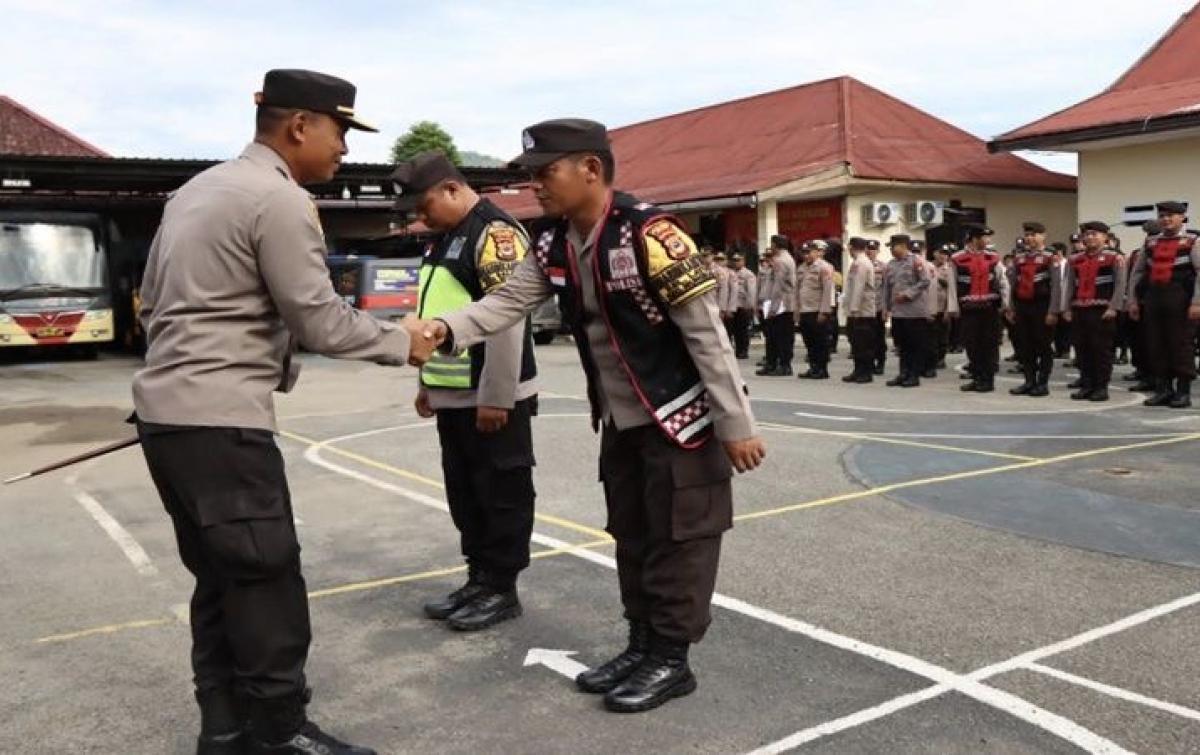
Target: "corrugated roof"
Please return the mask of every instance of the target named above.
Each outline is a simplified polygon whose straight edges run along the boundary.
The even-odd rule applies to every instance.
[[[107,153],[61,127],[45,119],[7,96],[0,95],[0,154],[38,156],[108,157]]]
[[[617,162],[617,186],[653,203],[678,202],[753,193],[845,165],[855,177],[917,183],[939,183],[1068,191],[1076,189],[1075,177],[1055,173],[1010,154],[990,154],[985,141],[851,77],[839,77],[714,105],[615,129],[610,133]],[[531,201],[525,196],[503,200],[507,208],[528,215]]]
[[[1021,148],[1023,142],[1037,140],[1046,145],[1076,141],[1072,136],[1087,136],[1087,132],[1106,127],[1116,127],[1127,124],[1138,130],[1168,130],[1161,126],[1191,126],[1191,116],[1200,115],[1200,56],[1196,49],[1200,44],[1200,14],[1196,6],[1187,12],[1111,86],[1096,96],[998,137],[992,144],[1005,148]],[[1168,123],[1154,126],[1155,119],[1169,119]],[[1112,136],[1125,135],[1111,128]]]

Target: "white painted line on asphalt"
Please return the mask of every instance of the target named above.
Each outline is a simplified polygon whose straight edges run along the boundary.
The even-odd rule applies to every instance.
[[[1071,684],[1084,687],[1099,692],[1108,696],[1135,703],[1196,721],[1200,721],[1200,711],[1142,695],[1125,689],[1109,685],[1036,663],[1026,665],[1026,669],[1050,676]]]
[[[897,697],[875,706],[802,730],[782,739],[752,751],[749,755],[774,755],[791,750],[818,739],[858,727],[939,696],[951,690],[949,686],[938,684],[916,692]]]
[[[918,439],[988,440],[1134,440],[1145,439],[1150,440],[1168,438],[1179,438],[1195,435],[1191,432],[1153,433],[1098,435],[1048,435],[1026,434],[1016,435],[909,433],[883,432],[864,430],[862,434],[877,438]],[[781,425],[773,425],[773,429],[783,431],[820,433],[825,431],[816,428]]]
[[[144,550],[128,531],[108,513],[98,501],[85,491],[78,489],[73,491],[73,497],[120,548],[124,554],[132,563],[137,571],[144,576],[154,576],[159,573]]]
[[[1200,420],[1200,415],[1190,414],[1192,415],[1179,416],[1165,419],[1147,420],[1142,420],[1142,424],[1153,425],[1158,425],[1171,424],[1191,421]]]
[[[858,422],[863,420],[859,417],[821,414],[796,411],[795,416],[819,419],[848,422]]]
[[[980,682],[923,660],[900,652],[862,642],[718,593],[712,598],[715,605],[844,650],[865,656],[931,680],[946,688],[939,693],[952,690],[997,708],[1091,752],[1118,755],[1132,755],[1119,746],[1070,720],[1034,705],[1012,694],[986,686]],[[310,446],[304,453],[304,458],[312,463],[427,506],[445,511],[449,508],[443,500],[384,481],[323,459],[320,454],[320,446]],[[568,554],[616,571],[616,562],[613,558],[587,550],[574,550]],[[552,548],[571,548],[571,543],[534,532],[531,538],[533,542]],[[338,437],[321,442],[325,446],[338,442]],[[921,701],[917,700],[894,708],[898,710]]]
[[[982,680],[1032,664],[1054,655],[1060,654],[1186,608],[1200,604],[1200,593],[1195,593],[1130,615],[1109,624],[1095,628],[1053,644],[1032,650],[996,664],[982,668],[968,675],[971,679]]]
[[[1022,410],[1016,407],[994,410],[988,410],[983,408],[958,410],[950,409],[908,409],[881,407],[872,407],[825,402],[772,398],[751,398],[752,403],[763,402],[781,403],[802,406],[813,406],[827,408],[890,414],[995,416],[997,415],[1010,416],[1043,415],[1094,413],[1115,410],[1141,405],[1142,397],[1136,396],[1123,403],[1106,403],[1100,407],[1087,401],[1088,406],[1078,408],[1035,410]]]

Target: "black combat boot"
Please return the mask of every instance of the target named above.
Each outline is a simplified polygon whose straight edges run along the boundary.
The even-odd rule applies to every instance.
[[[498,577],[481,573],[480,579],[483,589],[447,618],[447,624],[453,629],[459,631],[476,631],[484,629],[506,620],[521,616],[522,610],[515,585],[515,577],[509,578]]]
[[[245,732],[247,725],[247,716],[242,702],[229,687],[212,689],[195,691],[195,696],[200,708],[201,720],[201,730],[198,737],[196,751],[197,755],[242,755],[248,738]]]
[[[424,605],[424,611],[429,618],[441,620],[445,619],[458,610],[485,588],[478,582],[478,571],[473,567],[469,567],[467,581],[463,586],[443,597],[431,600]]]
[[[1035,383],[1027,395],[1034,397],[1045,397],[1049,395],[1048,381],[1050,376],[1048,372],[1041,372],[1037,375]]]
[[[888,380],[885,384],[890,387],[897,387],[902,386],[907,379],[907,373],[901,372],[892,379]]]
[[[649,654],[627,679],[604,696],[604,705],[608,710],[616,712],[642,712],[658,707],[673,698],[685,696],[695,691],[698,683],[688,664],[687,659],[689,644],[654,636]]]
[[[1069,395],[1072,400],[1086,400],[1090,398],[1093,391],[1093,387],[1090,381],[1082,378],[1067,387],[1077,386],[1079,389]]]
[[[251,732],[247,755],[376,755],[375,751],[345,743],[325,733],[314,723],[308,720],[305,713],[305,697],[300,695],[283,698],[250,700]]]
[[[920,377],[914,372],[910,372],[905,375],[903,379],[899,384],[900,387],[906,388],[919,387],[920,385]]]
[[[607,693],[613,689],[630,676],[645,659],[650,649],[652,631],[648,621],[640,620],[630,620],[629,624],[628,645],[621,653],[603,664],[580,673],[575,680],[577,685],[582,691],[590,693]]]
[[[990,375],[980,378],[975,385],[975,392],[986,393],[994,392],[994,377]]]
[[[1087,399],[1094,402],[1104,402],[1110,399],[1107,383],[1092,390]]]
[[[1035,373],[1032,371],[1025,371],[1025,380],[1020,386],[1010,389],[1009,393],[1012,395],[1029,395],[1038,383]]]
[[[1176,388],[1175,393],[1169,404],[1170,407],[1179,409],[1192,407],[1191,394],[1191,388],[1192,380],[1180,378],[1176,382]]]
[[[770,362],[766,362],[754,373],[759,376],[769,376],[773,374],[776,369],[776,365]]]
[[[880,360],[874,364],[873,369],[873,374],[877,376],[883,375],[885,371],[885,360]]]
[[[1175,394],[1170,379],[1156,379],[1154,389],[1154,394],[1143,402],[1144,406],[1150,407],[1169,406]]]

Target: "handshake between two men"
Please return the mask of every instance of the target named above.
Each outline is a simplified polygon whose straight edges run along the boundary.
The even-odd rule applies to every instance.
[[[443,344],[449,334],[445,323],[439,320],[424,320],[411,313],[402,320],[402,325],[409,335],[410,341],[408,362],[411,366],[419,367],[428,362],[435,350]]]

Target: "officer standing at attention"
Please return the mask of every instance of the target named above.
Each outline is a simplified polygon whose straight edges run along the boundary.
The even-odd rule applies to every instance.
[[[730,294],[727,305],[730,315],[729,322],[736,359],[747,359],[751,326],[753,322],[755,305],[757,301],[757,278],[752,271],[745,267],[745,261],[742,254],[736,252],[731,255],[730,284]]]
[[[893,258],[887,265],[884,276],[885,299],[888,308],[885,317],[891,319],[893,338],[900,353],[900,369],[896,377],[886,383],[889,387],[919,387],[922,373],[930,362],[928,329],[929,303],[928,292],[933,280],[932,267],[918,255],[911,252],[909,235],[898,234],[891,237],[889,243]]]
[[[835,272],[833,266],[824,259],[828,244],[822,240],[816,240],[808,243],[807,261],[804,267],[804,274],[798,279],[797,294],[797,310],[799,314],[801,331],[807,351],[808,371],[797,376],[802,379],[829,379],[828,366],[830,358],[831,341],[829,331],[829,321],[836,305]]]
[[[765,375],[767,371],[773,370],[777,362],[776,351],[777,346],[773,331],[769,326],[768,307],[769,298],[774,286],[774,266],[773,262],[776,252],[772,246],[768,246],[760,257],[759,268],[756,278],[757,282],[757,293],[755,314],[764,342],[764,356],[756,366],[760,368],[755,374]]]
[[[409,319],[399,328],[354,310],[334,292],[324,258],[326,247],[315,204],[301,185],[330,182],[346,152],[346,129],[376,130],[354,116],[355,87],[343,80],[309,70],[268,71],[257,101],[256,137],[239,158],[202,171],[170,198],[149,255],[143,282],[141,317],[147,336],[146,366],[132,380],[139,436],[149,470],[174,526],[181,559],[196,580],[190,615],[193,641],[192,664],[202,723],[197,752],[203,755],[320,753],[324,755],[370,755],[373,751],[339,742],[307,719],[305,666],[311,637],[307,594],[283,460],[273,436],[276,426],[271,392],[291,390],[300,368],[290,360],[296,341],[317,354],[395,365],[424,361],[432,347]]]
[[[557,295],[566,322],[571,325],[586,377],[594,429],[603,428],[599,464],[608,510],[607,530],[615,537],[619,583],[630,635],[628,647],[613,659],[579,675],[577,685],[586,692],[604,693],[604,706],[619,713],[649,710],[697,688],[687,660],[689,646],[701,640],[708,626],[722,534],[732,526],[731,466],[745,472],[758,466],[766,454],[714,298],[715,281],[696,253],[695,245],[673,218],[629,195],[612,191],[615,164],[605,126],[592,121],[565,118],[532,125],[523,134],[524,151],[513,163],[531,171],[533,192],[552,223],[534,236],[534,252],[520,264],[506,285],[466,308],[427,323],[428,333],[455,349],[513,325],[549,297]]]
[[[1022,366],[1025,379],[1023,385],[1010,389],[1010,395],[1048,396],[1048,382],[1053,369],[1053,329],[1057,322],[1057,315],[1051,314],[1051,303],[1061,298],[1061,287],[1054,266],[1053,258],[1045,243],[1045,226],[1036,220],[1023,223],[1023,248],[1014,257],[1013,265],[1009,272],[1009,282],[1012,298],[1012,306],[1007,315],[1014,326],[1014,342],[1018,363]]]
[[[875,285],[877,298],[876,305],[876,320],[874,328],[873,375],[880,376],[884,374],[888,350],[887,339],[887,319],[888,303],[884,282],[886,270],[886,264],[878,258],[881,243],[877,240],[871,239],[867,241],[867,256],[873,266],[875,274]]]
[[[1118,252],[1106,247],[1109,226],[1101,221],[1089,221],[1080,225],[1084,251],[1070,257],[1060,309],[1064,318],[1071,322],[1075,345],[1076,362],[1081,376],[1073,386],[1078,388],[1070,397],[1075,400],[1107,401],[1113,363],[1113,344],[1117,314],[1122,309],[1126,280],[1124,257]]]
[[[1136,301],[1129,305],[1129,313],[1134,322],[1144,318],[1147,351],[1156,392],[1143,403],[1148,406],[1169,406],[1173,408],[1191,407],[1191,385],[1196,376],[1194,338],[1200,311],[1200,232],[1185,228],[1187,207],[1179,201],[1164,201],[1156,205],[1161,233],[1148,239],[1131,275],[1131,290],[1144,289],[1144,302],[1140,307]]]
[[[950,350],[950,337],[951,321],[949,315],[949,289],[953,282],[953,267],[949,262],[950,257],[959,250],[952,244],[943,244],[934,251],[934,286],[936,290],[936,298],[934,312],[935,369],[946,369],[945,359]]]
[[[989,248],[993,231],[985,226],[974,226],[968,229],[966,248],[951,257],[950,262],[954,269],[954,285],[949,288],[949,311],[958,313],[962,321],[962,336],[971,370],[971,381],[960,388],[965,392],[990,392],[994,390],[994,377],[1000,366],[1001,314],[1010,308],[1009,279],[999,254]]]
[[[765,314],[764,326],[770,333],[769,341],[774,351],[774,361],[768,360],[768,364],[755,374],[766,376],[789,376],[793,374],[792,362],[794,354],[796,321],[794,312],[797,275],[797,266],[792,254],[792,243],[786,236],[776,235],[771,238],[771,262],[770,285],[766,299],[770,308]]]
[[[516,589],[517,574],[529,565],[535,494],[532,477],[533,457],[531,419],[537,409],[534,350],[530,333],[522,321],[470,349],[451,355],[435,354],[421,371],[415,405],[418,415],[428,418],[436,415],[447,500],[468,567],[467,583],[445,597],[428,602],[423,609],[430,618],[443,619],[456,631],[481,630],[522,613]],[[392,177],[400,193],[395,209],[414,213],[426,226],[443,234],[428,246],[420,269],[418,315],[428,319],[459,308],[502,286],[529,248],[525,232],[518,222],[472,190],[458,169],[439,151],[427,151],[399,165]]]
[[[846,272],[843,305],[847,318],[847,328],[854,365],[853,373],[842,378],[845,383],[869,383],[873,381],[873,372],[875,341],[875,327],[877,320],[877,293],[875,267],[873,262],[866,253],[868,242],[860,237],[851,237],[848,242],[851,261]]]

